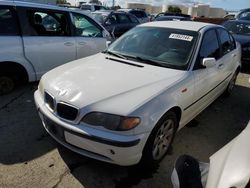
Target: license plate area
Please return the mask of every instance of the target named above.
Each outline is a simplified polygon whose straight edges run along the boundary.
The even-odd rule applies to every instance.
[[[54,122],[45,116],[43,114],[43,119],[45,127],[49,132],[57,138],[63,141],[65,140],[64,131],[62,127],[58,125]]]

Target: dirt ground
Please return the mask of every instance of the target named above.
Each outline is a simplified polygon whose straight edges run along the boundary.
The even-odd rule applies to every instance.
[[[177,134],[171,151],[157,167],[153,169],[146,169],[138,166],[126,167],[122,167],[101,162],[84,157],[74,153],[56,143],[45,131],[36,112],[33,98],[33,94],[37,86],[37,83],[33,83],[20,88],[12,94],[0,97],[0,187],[80,187],[93,188],[97,187],[101,188],[124,187],[158,187],[166,188],[172,187],[170,178],[174,163],[177,157],[183,154],[189,154],[205,162],[209,161],[209,156],[214,153],[242,131],[250,119],[250,71],[246,70],[237,78],[237,85],[233,93],[229,98],[221,97],[218,99],[196,118],[192,127],[185,127]]]

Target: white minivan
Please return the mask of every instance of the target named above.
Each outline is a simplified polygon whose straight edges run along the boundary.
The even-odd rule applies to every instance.
[[[13,90],[14,86],[20,82],[34,81],[39,80],[44,73],[58,66],[76,59],[92,55],[105,49],[106,47],[106,42],[110,35],[101,25],[85,14],[69,9],[56,6],[35,3],[6,1],[1,1],[0,4],[0,85],[0,95],[7,93]]]

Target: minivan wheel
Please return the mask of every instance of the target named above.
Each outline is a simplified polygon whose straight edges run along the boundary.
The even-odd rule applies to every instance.
[[[151,133],[144,149],[142,158],[142,162],[146,162],[148,164],[152,164],[160,162],[167,153],[173,141],[178,125],[178,123],[176,115],[174,112],[169,111],[161,118]]]
[[[13,78],[9,76],[0,75],[0,95],[2,95],[10,93],[12,90],[13,92],[14,86],[15,88],[15,83]]]

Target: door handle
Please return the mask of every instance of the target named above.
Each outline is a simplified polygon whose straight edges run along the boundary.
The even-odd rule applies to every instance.
[[[236,57],[237,55],[236,54],[232,54],[232,57]]]
[[[220,69],[222,69],[224,66],[224,64],[219,64],[218,67]]]
[[[67,46],[73,46],[75,44],[71,42],[65,42],[64,45]]]
[[[87,43],[85,42],[80,42],[77,44],[81,45],[85,45]]]

